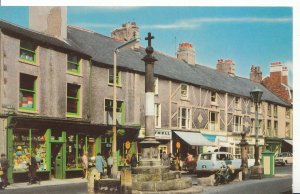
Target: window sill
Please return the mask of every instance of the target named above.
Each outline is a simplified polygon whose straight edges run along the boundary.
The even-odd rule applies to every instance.
[[[39,112],[37,110],[33,110],[20,108],[17,110],[20,112],[27,113],[31,113],[36,114]]]
[[[74,76],[83,77],[81,73],[76,73],[71,71],[67,71],[67,74],[73,75]]]
[[[28,61],[24,59],[20,59],[20,57],[18,61],[22,63],[29,64],[29,65],[40,66],[36,63],[38,62],[31,61]]]
[[[81,115],[76,114],[72,113],[68,113],[67,112],[66,117],[71,118],[82,118]]]
[[[116,87],[122,88],[122,85],[120,84],[116,84]],[[113,86],[115,84],[108,83],[109,86]]]

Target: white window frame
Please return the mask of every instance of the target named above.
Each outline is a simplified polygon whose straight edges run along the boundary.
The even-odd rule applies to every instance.
[[[161,104],[157,103],[155,103],[155,127],[157,128],[161,128]]]
[[[213,131],[217,131],[219,122],[218,118],[219,120],[218,112],[211,111],[210,113],[209,111],[209,130]],[[213,123],[212,118],[212,114],[216,115],[215,116],[215,120]]]
[[[189,93],[189,85],[185,84],[181,84],[180,88],[181,86],[181,91],[180,89],[181,93],[181,98],[184,99],[188,99]],[[186,90],[182,88],[184,87],[182,86],[186,86]]]
[[[216,104],[218,103],[217,98],[217,92],[211,91],[211,104],[217,105]],[[214,97],[214,101],[213,99]]]
[[[233,128],[233,132],[241,132],[242,130],[242,116],[234,115],[234,121],[233,126],[234,124]],[[236,124],[236,118],[238,118],[238,122]]]
[[[158,86],[159,82],[158,77],[155,77],[154,80],[154,94],[157,95],[158,95],[158,91],[159,93],[158,88],[159,84]]]
[[[274,122],[274,136],[277,137],[278,135],[278,122],[276,119]]]
[[[269,136],[273,136],[272,132],[272,128],[271,121],[269,118],[267,121],[267,135]]]
[[[272,108],[271,104],[268,103],[267,108],[267,115],[270,116],[272,115]]]
[[[241,110],[241,98],[239,97],[235,97],[234,100],[234,106],[236,110]]]
[[[277,105],[274,105],[273,108],[273,115],[274,117],[278,117],[278,109]]]
[[[184,107],[180,107],[179,110],[179,118],[178,116],[179,128],[182,129],[190,129],[191,127],[191,109],[189,108]],[[186,115],[184,118],[182,115],[184,109],[186,111]],[[183,119],[185,119],[184,126],[182,124]]]

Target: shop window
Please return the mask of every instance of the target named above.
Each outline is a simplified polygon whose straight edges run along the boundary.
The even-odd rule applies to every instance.
[[[179,127],[182,129],[190,129],[191,127],[191,112],[189,108],[186,108],[180,107],[179,112],[179,118],[178,116],[179,123]]]
[[[216,112],[210,112],[209,118],[210,130],[215,131],[217,130],[218,122],[218,113]]]
[[[68,82],[67,87],[67,116],[79,116],[80,114],[80,86],[75,84],[69,84]]]
[[[155,103],[155,126],[156,128],[160,128],[161,126],[161,104]]]
[[[80,67],[81,69],[80,63],[80,59],[77,55],[73,54],[68,54],[67,65],[67,71],[70,73],[80,74]]]
[[[114,84],[114,73],[113,68],[110,68],[108,69],[109,73],[109,84]],[[121,71],[117,69],[116,78],[116,84],[117,86],[121,86]]]
[[[19,102],[19,109],[24,110],[36,111],[36,81],[37,77],[21,73],[20,76],[20,83]]]
[[[75,134],[70,134],[72,135],[68,135],[66,139],[66,163],[67,169],[70,169],[78,167],[76,165],[76,151],[77,143],[76,141],[77,139]]]
[[[184,99],[188,98],[189,92],[189,86],[185,84],[181,84],[181,98],[186,98]]]
[[[234,132],[236,132],[237,133],[242,131],[242,117],[240,116],[234,116]]]
[[[113,122],[113,100],[107,99],[105,99],[105,108],[106,122],[107,124],[111,124],[112,126]],[[122,120],[122,112],[123,102],[121,101],[117,101],[116,114],[116,121],[118,125],[119,123],[119,125],[123,123]]]
[[[31,42],[22,40],[20,42],[20,56],[19,56],[21,60],[26,61],[32,63],[36,63],[36,54],[37,46]]]
[[[49,170],[49,165],[48,167],[46,156],[47,158],[46,151],[46,140],[44,135],[44,131],[37,129],[18,129],[18,132],[14,132],[13,145],[13,171],[16,172],[26,172],[28,169],[27,163],[28,165],[30,158],[30,154],[34,154],[36,158],[37,164],[37,170],[40,171],[44,171]]]

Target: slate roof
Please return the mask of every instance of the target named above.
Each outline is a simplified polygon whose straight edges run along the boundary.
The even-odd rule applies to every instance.
[[[263,90],[263,95],[262,100],[268,101],[285,106],[291,106],[291,105],[282,100],[267,89],[263,85],[253,82],[248,79],[236,76],[233,77],[227,74],[218,72],[211,68],[205,66],[199,65],[192,66],[174,57],[168,56],[162,53],[156,52],[153,54],[158,60],[155,64],[154,72],[156,75],[165,77],[174,80],[200,86],[214,90],[233,94],[250,98],[250,90],[256,86]],[[123,44],[109,37],[90,31],[68,26],[68,40],[64,41],[52,36],[39,32],[21,27],[2,20],[0,20],[0,28],[3,33],[10,33],[34,40],[40,43],[64,49],[82,54],[92,58],[93,61],[103,64],[112,65],[113,61],[113,52],[116,47]],[[142,73],[144,73],[145,69],[144,63],[141,59],[145,56],[145,49],[141,47],[138,50],[124,49],[118,55],[118,66],[124,68]]]
[[[289,104],[282,100],[262,85],[258,83],[253,82],[249,79],[236,76],[231,76],[225,73],[218,72],[211,68],[200,65],[190,65],[174,57],[168,56],[162,53],[156,52],[153,55],[159,60],[155,62],[154,71],[156,75],[191,84],[196,85],[218,91],[230,93],[234,95],[242,96],[250,98],[250,91],[256,86],[264,91],[263,92],[262,100],[271,102],[286,106],[290,106]],[[116,47],[123,44],[111,38],[94,32],[84,30],[68,26],[68,39],[82,48],[88,55],[92,56],[92,60],[103,64],[112,65],[113,63],[113,52]],[[144,73],[145,69],[144,63],[141,59],[145,56],[145,49],[141,47],[136,50],[122,48],[122,52],[118,53],[117,65],[124,68],[139,72]]]
[[[29,29],[16,25],[0,19],[0,28],[3,33],[13,34],[14,35],[23,37],[36,41],[40,44],[42,44],[52,46],[58,49],[62,49],[75,52],[84,55],[86,55],[84,51],[78,46],[75,44],[70,45],[67,41],[64,41],[57,38],[53,36],[43,33]]]

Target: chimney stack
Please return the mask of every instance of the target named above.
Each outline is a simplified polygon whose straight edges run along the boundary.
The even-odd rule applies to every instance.
[[[270,79],[271,79],[273,83],[283,84],[288,85],[288,69],[285,65],[284,67],[281,62],[272,62],[270,66]]]
[[[226,73],[233,76],[235,75],[235,65],[233,61],[234,60],[229,59],[225,60],[221,59],[219,59],[217,63],[217,71],[221,72]]]
[[[139,28],[136,24],[135,22],[129,22],[122,24],[122,27],[120,28],[118,28],[112,31],[111,36],[113,39],[124,42],[128,41],[136,37],[139,37]]]
[[[67,8],[65,7],[43,6],[33,6],[29,7],[29,28],[40,32],[46,33],[61,39],[67,39]]]
[[[253,64],[251,67],[250,76],[250,80],[254,82],[261,83],[262,79],[262,73],[260,69],[260,66],[256,66],[256,68]]]
[[[185,62],[191,65],[195,65],[195,49],[194,49],[192,44],[188,43],[182,43],[178,45],[180,46],[179,47],[177,51],[177,58],[184,61]]]

